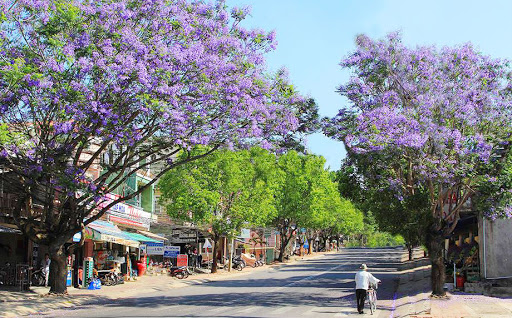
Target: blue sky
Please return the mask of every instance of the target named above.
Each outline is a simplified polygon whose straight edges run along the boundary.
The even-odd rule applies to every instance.
[[[320,116],[334,116],[340,108],[347,105],[347,101],[335,92],[336,87],[348,80],[349,73],[341,69],[337,63],[355,49],[354,40],[356,35],[363,33],[375,38],[380,38],[393,31],[401,31],[405,43],[410,46],[423,45],[435,45],[439,47],[471,42],[483,53],[495,57],[512,59],[512,0],[463,1],[447,1],[375,0],[371,1],[355,0],[226,0],[228,7],[248,5],[252,7],[251,16],[244,22],[244,26],[276,31],[279,44],[277,50],[269,54],[267,58],[268,65],[272,70],[284,66],[289,70],[291,80],[301,93],[315,98],[320,108]],[[334,170],[339,168],[340,160],[346,156],[342,143],[334,141],[320,134],[308,137],[308,147],[311,152],[324,156],[329,167]]]

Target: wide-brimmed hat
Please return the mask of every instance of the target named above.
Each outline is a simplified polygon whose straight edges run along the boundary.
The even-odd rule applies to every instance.
[[[368,268],[366,264],[363,263],[359,268],[365,270]]]

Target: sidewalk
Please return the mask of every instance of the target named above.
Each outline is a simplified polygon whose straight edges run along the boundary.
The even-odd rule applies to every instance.
[[[138,277],[137,281],[131,282],[125,282],[124,284],[113,286],[104,286],[99,290],[78,289],[71,287],[68,288],[68,295],[64,296],[56,296],[48,295],[49,288],[41,287],[32,287],[30,292],[20,292],[15,288],[8,290],[0,290],[0,317],[20,317],[65,308],[90,304],[98,304],[115,301],[116,299],[132,297],[140,294],[144,294],[174,288],[179,288],[188,286],[201,284],[212,281],[227,279],[237,276],[249,275],[250,273],[271,268],[278,268],[292,264],[301,259],[312,259],[334,252],[323,252],[321,253],[316,253],[302,257],[295,256],[285,263],[280,263],[253,268],[247,267],[240,271],[232,270],[231,272],[221,269],[216,274],[195,274],[186,279],[181,280],[166,275],[146,276]]]
[[[399,285],[395,295],[395,307],[389,317],[398,318],[496,318],[512,317],[512,298],[502,298],[490,297],[477,294],[467,294],[460,292],[447,292],[448,297],[443,299],[435,298],[431,298],[430,279],[430,266],[423,266],[402,271]]]
[[[399,271],[400,278],[397,290],[394,296],[394,306],[389,317],[398,318],[408,317],[415,318],[431,318],[431,301],[430,296],[431,292],[430,285],[430,273],[431,267],[428,265]]]

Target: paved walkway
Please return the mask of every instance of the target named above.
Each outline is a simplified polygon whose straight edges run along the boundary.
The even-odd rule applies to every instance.
[[[430,266],[424,266],[404,271],[401,277],[399,287],[396,293],[396,308],[390,318],[403,318],[407,317],[414,318],[512,318],[512,298],[502,298],[490,297],[477,294],[467,294],[460,292],[448,292],[446,299],[441,299],[431,298],[430,279]]]

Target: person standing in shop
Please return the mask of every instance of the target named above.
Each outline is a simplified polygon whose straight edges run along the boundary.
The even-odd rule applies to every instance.
[[[43,260],[41,261],[42,271],[45,277],[45,287],[49,286],[48,285],[50,268],[51,261],[48,253],[46,253]]]

